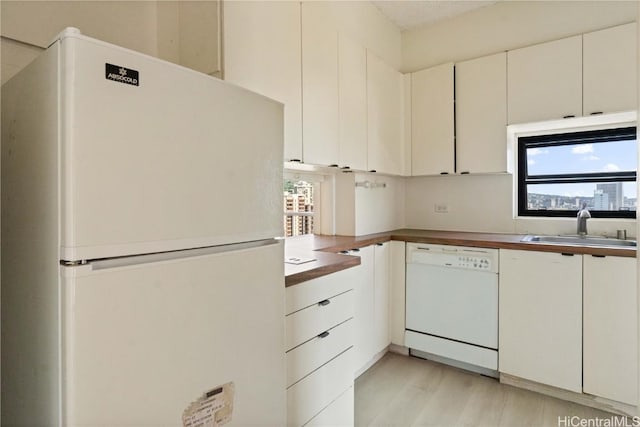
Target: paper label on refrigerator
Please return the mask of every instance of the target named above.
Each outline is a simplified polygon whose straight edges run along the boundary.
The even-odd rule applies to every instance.
[[[115,81],[121,83],[137,86],[139,86],[139,72],[135,70],[113,64],[105,63],[105,78],[109,80]]]
[[[212,389],[206,392],[196,400],[189,405],[182,414],[183,427],[216,427],[223,426],[232,420],[234,392],[234,385],[232,381],[221,386]]]

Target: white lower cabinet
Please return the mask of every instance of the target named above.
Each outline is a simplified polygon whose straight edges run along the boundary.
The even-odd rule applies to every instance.
[[[306,425],[308,427],[325,427],[330,426],[334,427],[341,426],[352,426],[354,422],[354,387],[351,387],[346,391]]]
[[[553,253],[513,250],[500,250],[499,303],[499,372],[580,393],[582,389],[582,255],[565,256],[559,253]]]
[[[286,291],[285,346],[287,373],[287,422],[288,426],[316,425],[323,420],[339,420],[338,425],[353,425],[353,372],[354,338],[353,334],[354,318],[354,283],[358,272],[352,268],[288,287]],[[350,412],[344,409],[351,406]]]
[[[404,346],[405,330],[405,304],[406,300],[405,293],[405,276],[406,266],[405,255],[406,243],[403,241],[390,241],[390,293],[390,339],[391,343],[399,346]]]
[[[636,258],[596,257],[589,255],[583,255],[583,271],[584,301],[583,313],[584,321],[583,336],[584,355],[583,392],[632,405],[638,403],[637,380],[637,344],[638,340],[637,321]]]
[[[350,349],[333,359],[292,386],[287,389],[287,422],[289,426],[302,426],[319,414],[337,398],[349,388],[353,386],[353,377],[345,373],[352,368],[352,350]]]
[[[311,372],[319,368],[330,360],[339,355],[353,346],[353,318],[345,322],[327,330],[316,336],[303,345],[294,348],[286,353],[287,379],[287,387],[291,386]]]
[[[353,309],[353,291],[350,290],[341,294],[324,299],[313,305],[297,312],[287,315],[285,319],[285,343],[287,348],[290,349],[307,342],[311,339],[343,322],[352,316],[351,313]]]
[[[374,321],[373,356],[386,349],[390,343],[390,254],[390,241],[373,245],[375,262],[374,267]]]
[[[638,400],[637,379],[638,330],[637,325],[637,269],[636,258],[586,255],[571,255],[528,251],[500,250],[499,372],[511,375],[539,383],[635,406]]]
[[[354,283],[354,371],[356,376],[360,374],[366,366],[374,353],[374,300],[375,296],[374,281],[374,266],[375,260],[373,246],[368,246],[351,253],[360,256],[361,262],[360,266],[354,268],[356,275]]]
[[[361,265],[355,269],[357,276],[354,282],[354,376],[357,377],[372,365],[380,354],[386,350],[391,342],[390,337],[390,325],[391,293],[390,289],[391,271],[391,242],[385,242],[361,248],[352,253],[361,256]]]

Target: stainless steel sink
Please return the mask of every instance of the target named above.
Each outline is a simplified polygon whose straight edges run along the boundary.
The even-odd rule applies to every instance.
[[[609,238],[597,236],[559,235],[555,236],[541,235],[527,235],[520,241],[525,242],[564,245],[587,246],[616,247],[636,247],[637,245],[636,240],[622,240],[613,238]]]

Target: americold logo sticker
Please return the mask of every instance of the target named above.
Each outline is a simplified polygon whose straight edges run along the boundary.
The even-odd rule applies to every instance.
[[[139,86],[139,72],[135,70],[116,65],[105,63],[105,75],[106,79],[115,81],[121,83],[137,86]]]

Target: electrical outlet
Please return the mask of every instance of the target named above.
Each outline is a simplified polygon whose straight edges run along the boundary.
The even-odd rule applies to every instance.
[[[444,204],[435,204],[434,207],[434,211],[437,213],[448,213],[448,205]]]

